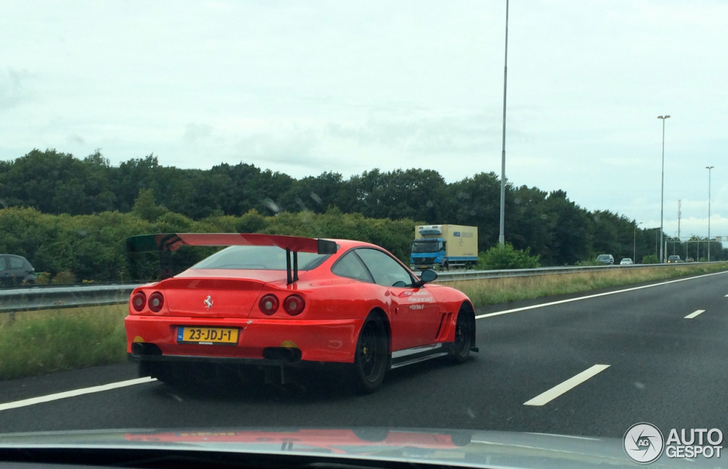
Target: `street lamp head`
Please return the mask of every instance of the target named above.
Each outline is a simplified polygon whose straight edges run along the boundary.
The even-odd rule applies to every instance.
[[[669,116],[671,115],[667,115],[663,116],[658,116],[658,119],[663,119],[663,120],[671,117]]]
[[[706,166],[706,169],[712,170],[714,167],[715,166]]]

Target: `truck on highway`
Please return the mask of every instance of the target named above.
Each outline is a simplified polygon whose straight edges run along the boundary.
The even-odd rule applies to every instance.
[[[478,261],[478,234],[477,227],[446,224],[442,225],[415,225],[415,238],[412,244],[410,266],[412,270],[432,269],[437,270],[448,270],[454,267],[470,268]]]

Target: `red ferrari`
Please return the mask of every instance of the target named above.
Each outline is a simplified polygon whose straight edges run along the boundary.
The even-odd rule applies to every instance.
[[[161,256],[182,246],[229,246],[177,275],[136,288],[130,297],[129,314],[125,321],[129,357],[139,363],[140,374],[169,382],[183,382],[182,369],[209,364],[218,369],[256,367],[266,370],[266,379],[285,383],[289,369],[312,363],[345,363],[353,384],[362,391],[372,391],[380,386],[388,370],[432,358],[446,356],[455,363],[464,363],[475,348],[475,322],[473,305],[465,294],[452,288],[427,283],[438,277],[434,271],[427,270],[418,278],[394,256],[376,245],[352,240],[331,240],[260,234],[156,234],[127,238],[128,252],[158,251]]]

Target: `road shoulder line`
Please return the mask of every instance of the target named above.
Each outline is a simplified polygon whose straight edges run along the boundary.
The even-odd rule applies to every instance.
[[[147,377],[134,379],[85,388],[63,392],[11,402],[0,404],[0,411],[2,411],[19,408],[62,399],[74,397],[82,395],[96,393],[136,385],[149,383],[157,380],[155,378]]]
[[[647,285],[612,291],[561,300],[545,303],[527,306],[513,309],[478,315],[475,319],[481,319],[518,312],[533,309],[568,303],[578,301],[605,296],[628,292],[665,285],[685,281],[702,278],[710,276],[719,275],[728,273],[728,270],[719,272],[668,281]]]

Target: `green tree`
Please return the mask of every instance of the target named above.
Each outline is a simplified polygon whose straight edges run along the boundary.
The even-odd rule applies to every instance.
[[[152,222],[156,221],[161,215],[165,213],[165,209],[156,205],[155,197],[153,189],[140,189],[134,204],[132,212],[141,218],[141,219]]]

